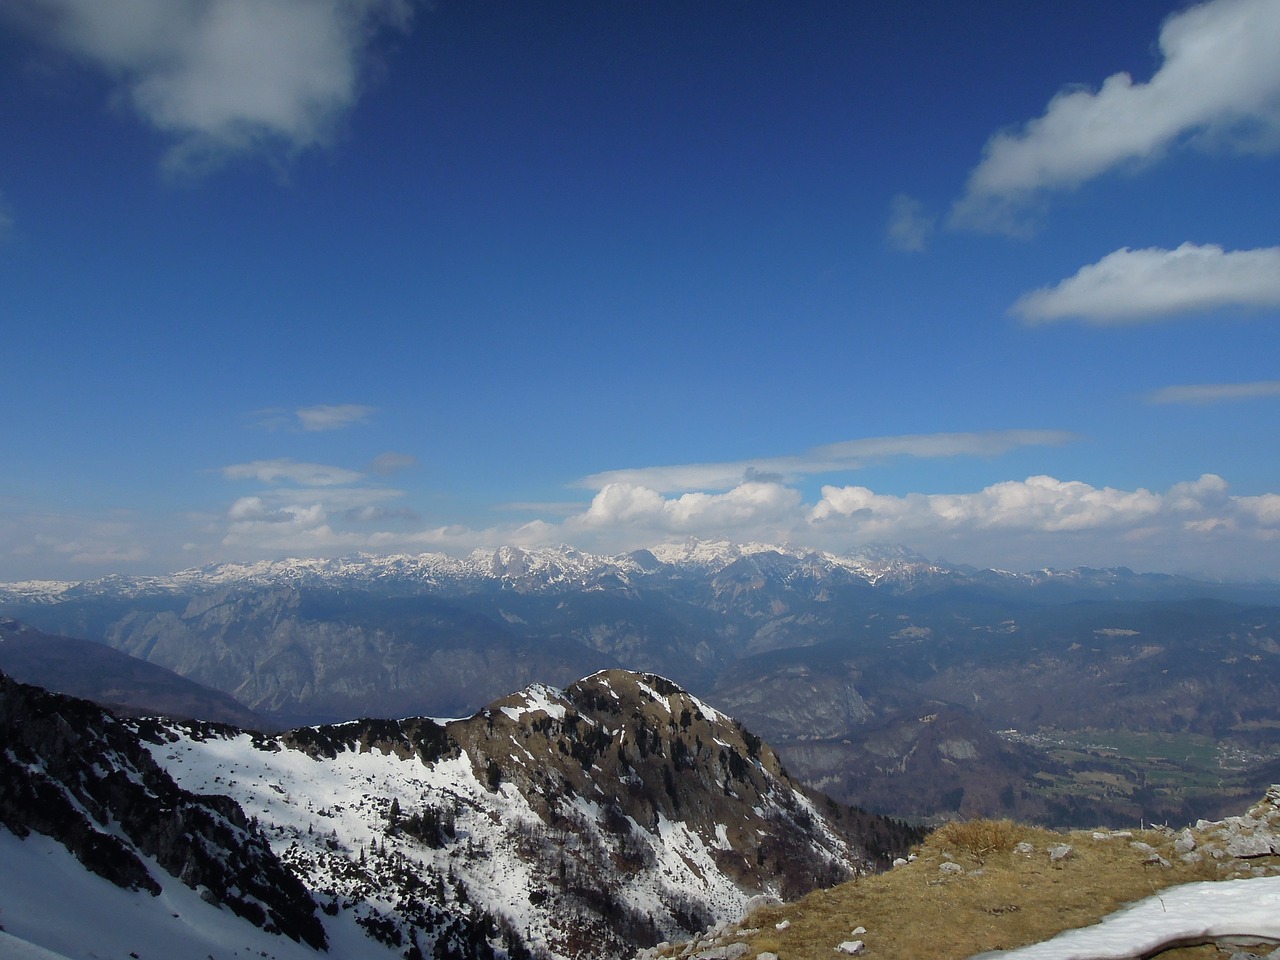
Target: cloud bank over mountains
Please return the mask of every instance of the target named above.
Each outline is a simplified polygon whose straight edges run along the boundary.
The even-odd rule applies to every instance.
[[[898,494],[877,492],[863,485],[823,485],[813,500],[793,480],[740,478],[720,490],[691,490],[673,495],[638,481],[647,475],[669,484],[671,477],[720,479],[728,475],[699,464],[682,473],[678,467],[632,471],[632,479],[603,478],[590,501],[564,518],[477,526],[454,525],[424,528],[420,523],[385,524],[386,520],[416,520],[412,511],[393,512],[386,505],[400,500],[403,493],[368,482],[358,486],[279,487],[238,499],[219,528],[225,532],[221,546],[249,555],[443,550],[452,553],[484,546],[569,544],[612,554],[671,539],[728,537],[740,541],[782,542],[840,551],[871,542],[903,543],[929,555],[988,565],[1132,565],[1142,569],[1166,569],[1175,554],[1183,571],[1228,563],[1233,571],[1280,577],[1274,554],[1280,538],[1280,495],[1237,496],[1223,478],[1209,473],[1161,491],[1115,488],[1041,475],[992,484],[973,491]],[[885,438],[854,443],[855,448],[906,451],[951,447],[955,457],[1009,444],[1010,438],[957,436]],[[279,478],[302,476],[274,467],[258,475]],[[318,482],[331,473],[314,471]]]
[[[779,456],[727,462],[619,469],[593,474],[575,482],[574,487],[598,490],[617,484],[646,488],[659,492],[694,491],[704,489],[727,489],[744,482],[770,481],[793,482],[812,475],[861,469],[871,464],[901,457],[928,459],[962,456],[994,457],[1022,446],[1062,445],[1076,438],[1070,432],[1053,430],[1003,430],[993,431],[869,438],[844,441],[818,447],[796,456]]]

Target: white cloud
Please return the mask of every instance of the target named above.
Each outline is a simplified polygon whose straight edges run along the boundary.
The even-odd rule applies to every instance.
[[[1280,495],[1270,493],[1257,496],[1240,498],[1238,504],[1241,511],[1254,519],[1259,523],[1274,528],[1273,533],[1280,537]]]
[[[313,526],[323,520],[325,515],[322,506],[317,503],[306,505],[289,504],[277,507],[270,506],[262,497],[251,496],[237,499],[228,511],[228,518],[236,525],[266,523],[270,524],[287,523],[304,527]]]
[[[903,497],[876,494],[864,487],[823,487],[822,498],[809,514],[812,521],[820,524],[839,518],[858,525],[900,534],[915,530],[1006,529],[1045,533],[1137,526],[1158,515],[1166,504],[1165,498],[1144,489],[1132,491],[1095,487],[1079,481],[1063,481],[1047,476],[1033,476],[1024,481],[1004,481],[967,494],[910,494]]]
[[[1280,6],[1273,0],[1211,0],[1167,18],[1161,29],[1158,42],[1164,60],[1149,81],[1135,83],[1127,73],[1112,74],[1097,91],[1080,88],[1065,90],[1051,100],[1043,115],[1015,129],[997,133],[986,144],[982,161],[970,174],[965,194],[952,208],[951,225],[967,228],[1015,232],[1025,230],[1027,214],[1042,200],[1045,191],[1073,187],[1122,164],[1150,161],[1182,142],[1192,138],[1240,149],[1273,149],[1280,144]]]
[[[1227,252],[1221,246],[1184,243],[1174,250],[1151,248],[1132,250],[1126,247],[1113,252],[1052,287],[1041,288],[1021,297],[1010,309],[1028,323],[1042,323],[1073,317],[1100,324],[1125,323],[1167,318],[1179,314],[1229,307],[1280,307],[1280,247]]]
[[[918,199],[905,195],[898,195],[892,201],[887,230],[888,243],[894,249],[910,252],[920,252],[925,250],[928,241],[936,226],[935,218],[925,213],[923,205]]]
[[[1214,403],[1246,400],[1280,395],[1280,381],[1256,381],[1238,383],[1167,386],[1151,392],[1146,398],[1149,404],[1184,404],[1205,405]]]
[[[326,551],[336,548],[369,549],[383,533],[340,529],[343,524],[353,524],[366,528],[371,524],[415,521],[419,518],[412,510],[385,507],[385,503],[403,496],[402,491],[383,488],[340,487],[321,487],[302,489],[278,488],[255,495],[238,498],[227,511],[221,545],[250,553],[300,552],[308,549]]]
[[[384,26],[407,29],[412,13],[412,0],[113,0],[20,0],[10,13],[40,33],[43,39],[105,70],[116,84],[116,96],[147,122],[176,141],[165,162],[173,170],[198,170],[244,152],[283,147],[290,153],[328,142],[339,120],[356,101],[371,38]]]
[[[366,422],[377,408],[371,406],[352,404],[320,405],[300,408],[295,411],[303,431],[316,432],[342,429],[349,426]]]
[[[657,492],[644,487],[623,483],[608,484],[598,492],[584,513],[568,521],[569,525],[590,528],[607,528],[624,525],[658,533],[693,533],[712,528],[722,531],[753,529],[790,521],[801,507],[801,496],[798,491],[777,483],[745,482],[724,493],[715,494],[692,492],[673,499],[665,499]]]
[[[576,480],[572,487],[600,490],[607,486],[620,484],[663,492],[730,489],[744,482],[774,481],[793,482],[806,476],[859,469],[871,463],[898,457],[930,458],[960,456],[996,456],[1021,446],[1060,445],[1076,438],[1069,432],[1051,430],[1006,430],[996,431],[908,435],[850,440],[814,448],[801,455],[768,457],[751,460],[632,468],[601,472]]]
[[[1273,545],[1280,536],[1280,494],[1232,496],[1223,478],[1209,474],[1163,491],[1109,487],[1045,476],[1005,481],[969,492],[886,494],[861,486],[823,486],[818,502],[806,503],[798,490],[780,483],[743,483],[724,493],[693,492],[670,497],[640,485],[617,483],[602,487],[585,510],[557,525],[544,525],[542,543],[567,542],[609,550],[635,549],[672,536],[783,542],[840,551],[870,542],[900,542],[931,556],[1018,569],[1052,565],[1128,565],[1150,570],[1207,570],[1252,576],[1280,576]],[[483,532],[492,541],[495,531]]]
[[[227,479],[255,479],[264,483],[276,483],[282,481],[290,481],[310,487],[322,487],[353,483],[363,478],[360,473],[338,467],[308,463],[301,463],[285,458],[270,460],[260,460],[242,464],[230,465],[221,469]]]

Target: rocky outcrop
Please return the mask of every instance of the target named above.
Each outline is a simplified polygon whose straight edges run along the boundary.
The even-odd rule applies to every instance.
[[[1220,821],[1198,821],[1194,827],[1183,830],[1175,841],[1175,850],[1187,862],[1196,862],[1206,857],[1219,861],[1250,860],[1280,853],[1280,784],[1272,784],[1260,802],[1251,807],[1244,815],[1228,817]]]
[[[540,686],[498,701],[471,720],[451,724],[448,731],[468,752],[478,777],[513,782],[549,823],[561,816],[561,801],[571,806],[574,796],[600,798],[619,827],[657,833],[661,823],[679,823],[698,834],[714,856],[717,867],[745,889],[763,892],[768,888],[789,898],[887,865],[916,835],[903,824],[829,801],[791,777],[772,748],[740,724],[723,715],[666,678],[611,669],[577,681],[562,691]]]
[[[498,700],[467,720],[360,720],[264,737],[210,724],[137,724],[157,760],[183,785],[199,791],[228,790],[257,815],[276,850],[330,913],[351,913],[372,935],[427,956],[483,956],[484,944],[502,942],[509,955],[602,960],[737,916],[754,893],[793,896],[875,869],[918,837],[903,824],[840,805],[807,790],[789,776],[770,747],[734,721],[661,676],[606,670],[560,689],[538,684]]]
[[[260,927],[322,949],[327,938],[309,893],[278,859],[235,801],[225,796],[199,796],[181,789],[156,764],[133,732],[93,704],[18,683],[0,674],[0,805],[0,823],[20,838],[37,831],[63,843],[88,869],[125,888],[159,894],[168,877],[154,875],[143,860],[152,857],[170,876]]]

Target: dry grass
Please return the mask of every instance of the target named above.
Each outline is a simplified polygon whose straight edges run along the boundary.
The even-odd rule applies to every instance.
[[[743,922],[742,928],[759,928],[748,940],[751,956],[770,950],[784,960],[832,960],[835,945],[852,938],[851,929],[863,925],[867,956],[906,960],[963,960],[985,950],[1008,949],[1043,940],[1062,930],[1094,923],[1123,904],[1144,898],[1167,886],[1190,881],[1224,878],[1215,861],[1185,865],[1172,853],[1172,836],[1153,830],[1096,840],[1091,830],[1064,834],[1002,821],[947,824],[926,838],[917,851],[917,860],[882,875],[861,878],[833,889],[815,892],[795,903],[761,909]],[[1137,840],[1151,845],[1173,863],[1172,867],[1144,864],[1147,853],[1130,846]],[[1166,957],[1207,958],[1219,956],[1212,947],[1168,953]],[[1073,847],[1072,856],[1052,862],[1047,851],[1063,842]],[[964,871],[948,875],[939,868],[946,861],[956,862]],[[1031,854],[1014,851],[1022,840],[1035,847]],[[783,931],[775,928],[783,920],[790,923]]]
[[[1008,819],[997,820],[982,819],[969,821],[953,821],[947,823],[934,832],[928,841],[946,850],[957,851],[963,856],[969,857],[982,865],[992,854],[1012,852],[1017,844],[1024,841],[1029,833],[1029,829]]]

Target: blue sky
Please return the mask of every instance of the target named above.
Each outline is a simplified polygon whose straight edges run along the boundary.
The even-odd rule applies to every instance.
[[[1084,564],[1237,576],[1280,577],[1280,7],[1275,0],[867,3],[316,0],[14,0],[0,12],[0,317],[5,345],[0,580],[165,571],[222,560],[567,543],[608,553],[691,536],[794,543],[843,552],[868,542],[904,543],[936,558],[1017,569]]]

